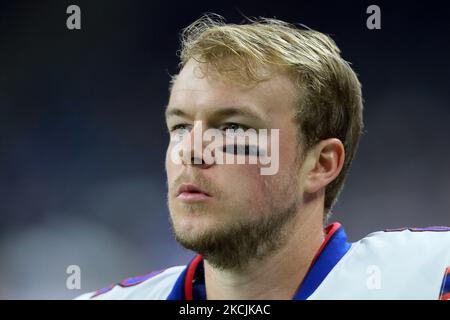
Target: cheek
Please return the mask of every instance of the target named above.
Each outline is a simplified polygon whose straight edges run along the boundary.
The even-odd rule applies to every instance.
[[[170,159],[171,147],[169,146],[166,151],[165,161],[166,171],[169,168],[170,164],[169,162],[171,162]]]
[[[236,201],[244,205],[250,205],[255,202],[258,203],[268,199],[270,195],[270,178],[269,178],[260,174],[260,168],[255,165],[224,165],[218,174],[214,177],[217,184],[223,188],[223,191]]]
[[[172,161],[171,154],[172,148],[169,146],[166,153],[165,163],[165,167],[167,176],[167,179],[169,183],[169,187],[170,186],[170,182],[172,181],[176,166],[176,164]]]

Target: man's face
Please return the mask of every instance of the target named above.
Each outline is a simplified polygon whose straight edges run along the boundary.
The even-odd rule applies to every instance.
[[[167,109],[167,125],[172,136],[182,134],[186,152],[187,141],[193,140],[194,131],[199,130],[197,121],[201,121],[203,131],[211,128],[223,130],[230,128],[256,129],[279,129],[279,169],[276,175],[260,175],[261,164],[211,164],[175,163],[170,155],[175,145],[172,141],[167,148],[166,164],[168,187],[168,203],[174,232],[178,241],[187,248],[198,252],[220,267],[232,267],[246,262],[243,256],[263,256],[267,250],[272,250],[279,245],[287,223],[296,215],[302,191],[297,138],[297,128],[293,117],[296,98],[296,87],[290,78],[283,73],[275,73],[274,77],[253,87],[247,88],[224,81],[213,81],[214,77],[202,77],[198,69],[198,63],[191,59],[181,71],[173,85]],[[208,195],[198,195],[189,196],[189,191],[179,195],[180,187],[191,184]]]

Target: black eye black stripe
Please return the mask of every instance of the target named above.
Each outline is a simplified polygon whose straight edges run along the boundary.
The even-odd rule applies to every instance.
[[[232,154],[237,155],[255,156],[259,156],[261,153],[261,151],[258,146],[252,145],[243,145],[245,146],[239,145],[234,144],[232,145],[224,145],[223,148],[223,152]],[[241,152],[243,149],[244,153]]]

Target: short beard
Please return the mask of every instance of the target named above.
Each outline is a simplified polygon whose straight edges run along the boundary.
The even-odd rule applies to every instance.
[[[185,237],[181,234],[177,233],[171,218],[172,229],[178,242],[187,249],[194,251],[202,255],[205,260],[213,267],[224,270],[241,270],[247,267],[251,261],[260,261],[284,246],[287,242],[295,227],[294,219],[297,214],[298,205],[297,201],[293,201],[291,205],[282,209],[272,210],[257,219],[240,221],[202,233],[194,238],[190,237]]]

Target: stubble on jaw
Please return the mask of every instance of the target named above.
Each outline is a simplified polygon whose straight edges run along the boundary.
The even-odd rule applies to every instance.
[[[240,217],[238,220],[221,224],[204,231],[197,235],[190,235],[178,230],[172,216],[170,218],[172,228],[176,241],[180,243],[185,248],[201,254],[206,261],[211,265],[216,268],[224,270],[237,270],[244,269],[250,262],[255,261],[262,260],[285,245],[293,232],[298,209],[298,203],[296,199],[287,206],[271,206],[271,208],[257,208],[266,211],[256,215],[256,218],[247,218],[246,213],[238,214],[234,213],[234,216]],[[199,204],[191,204],[185,207],[186,211],[197,214],[201,214],[204,208],[200,202]],[[242,208],[229,208],[232,210],[242,210]]]

